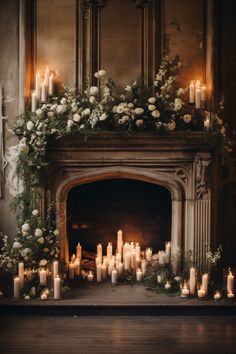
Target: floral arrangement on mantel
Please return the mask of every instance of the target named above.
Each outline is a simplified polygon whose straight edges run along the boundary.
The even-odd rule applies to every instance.
[[[6,278],[11,274],[16,274],[18,262],[24,262],[26,267],[33,269],[50,265],[53,261],[58,259],[59,251],[58,233],[54,220],[53,206],[49,209],[47,220],[43,221],[38,214],[37,206],[40,199],[39,187],[40,183],[40,173],[47,164],[45,157],[48,143],[51,136],[57,139],[73,133],[82,134],[86,137],[93,132],[108,131],[122,131],[130,134],[134,131],[155,131],[158,138],[158,133],[167,133],[175,131],[196,131],[211,130],[213,134],[226,144],[228,142],[223,121],[220,115],[224,104],[220,101],[220,112],[214,114],[205,110],[206,102],[188,104],[189,89],[179,88],[177,83],[178,75],[181,65],[178,55],[172,59],[165,56],[151,88],[144,87],[142,80],[138,80],[131,85],[126,86],[123,93],[115,95],[116,85],[111,79],[107,79],[105,70],[99,70],[95,75],[97,86],[89,86],[83,91],[78,91],[66,86],[57,96],[53,95],[52,87],[49,86],[51,94],[46,101],[45,84],[42,88],[43,100],[36,108],[36,94],[32,95],[31,111],[28,110],[18,117],[14,131],[19,139],[16,173],[22,185],[22,192],[15,197],[13,205],[18,212],[19,232],[12,245],[5,235],[0,260],[1,271]],[[48,84],[52,83],[52,76]]]

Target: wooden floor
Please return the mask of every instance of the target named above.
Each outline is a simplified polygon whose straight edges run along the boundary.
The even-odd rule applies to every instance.
[[[189,354],[200,353],[205,354],[214,353],[231,354],[236,353],[236,317],[157,317],[150,316],[136,317],[113,317],[101,316],[97,317],[47,316],[0,316],[0,354],[26,354],[30,353],[37,354],[59,354],[63,353],[74,354],[116,354],[120,353],[129,354],[170,354],[174,353]]]

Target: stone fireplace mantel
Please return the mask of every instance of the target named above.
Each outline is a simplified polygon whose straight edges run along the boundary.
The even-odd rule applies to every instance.
[[[84,137],[73,135],[53,142],[49,145],[47,158],[50,163],[45,176],[44,192],[44,211],[53,200],[56,205],[58,227],[61,235],[61,259],[68,261],[69,257],[68,249],[66,204],[68,192],[75,186],[96,181],[115,178],[125,178],[143,181],[159,185],[168,189],[172,199],[172,219],[171,238],[173,251],[182,250],[193,250],[195,262],[201,265],[204,261],[204,250],[205,244],[214,245],[214,231],[216,218],[217,200],[217,161],[216,145],[213,136],[206,132],[185,132],[160,135],[153,133],[137,133],[130,136],[120,133],[96,133],[92,135],[85,142]]]

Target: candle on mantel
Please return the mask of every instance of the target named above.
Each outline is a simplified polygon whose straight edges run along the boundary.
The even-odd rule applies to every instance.
[[[216,291],[214,295],[214,300],[220,300],[221,298],[221,293],[218,291]]]
[[[36,92],[32,92],[31,97],[31,112],[34,113],[36,112],[37,108],[37,99]]]
[[[75,271],[75,275],[78,276],[80,275],[80,260],[78,259],[76,259],[74,263]]]
[[[20,279],[20,288],[23,288],[24,284],[24,272],[25,274],[24,268],[24,264],[23,262],[19,262],[18,265],[18,275]]]
[[[234,291],[234,276],[230,270],[229,271],[229,272],[227,276],[227,291],[228,293],[231,292],[233,293]]]
[[[194,82],[192,80],[189,86],[189,102],[190,104],[194,104],[195,90]]]
[[[190,278],[189,283],[190,287],[189,291],[190,289],[190,294],[193,295],[195,294],[196,288],[196,271],[194,267],[191,267],[190,270]]]
[[[188,283],[184,282],[184,285],[181,291],[181,297],[187,297],[188,296],[190,292],[187,286],[187,284]]]
[[[170,241],[166,243],[165,248],[165,261],[168,263],[172,262],[171,261],[171,243]]]
[[[40,285],[46,285],[47,283],[47,271],[43,268],[42,267],[39,271],[39,279]]]
[[[141,267],[141,258],[140,257],[136,257],[135,262],[135,267],[136,269]]]
[[[76,259],[76,257],[74,253],[71,257],[71,262],[74,263]]]
[[[123,235],[122,230],[119,230],[117,233],[117,253],[122,254],[123,240]]]
[[[141,262],[141,270],[143,275],[145,275],[146,271],[146,269],[147,263],[145,259],[142,259]]]
[[[205,293],[206,296],[208,293],[208,275],[206,272],[203,276],[202,274],[202,288],[204,289]]]
[[[117,266],[116,268],[118,272],[118,275],[121,275],[122,274],[124,270],[124,266],[122,262],[120,262]]]
[[[88,275],[87,276],[87,280],[90,282],[92,282],[94,278],[94,276],[92,272],[93,271],[89,271]]]
[[[59,273],[59,265],[58,261],[53,261],[53,275],[54,277],[58,275]]]
[[[113,243],[109,242],[107,248],[107,255],[108,261],[110,261],[112,257],[112,250],[113,252],[112,248],[112,244]]]
[[[162,277],[159,273],[157,276],[157,282],[158,284],[162,283]]]
[[[20,294],[20,278],[19,276],[15,276],[13,280],[13,295],[15,299],[19,298]]]
[[[102,261],[103,253],[102,249],[102,245],[99,243],[97,246],[97,258],[101,259],[100,260],[100,263]]]
[[[119,264],[121,261],[121,254],[119,253],[117,253],[115,259],[116,264]]]
[[[165,252],[163,251],[159,251],[158,253],[158,257],[159,263],[160,265],[164,265],[165,263]]]
[[[206,97],[207,93],[207,89],[205,85],[202,85],[201,88],[201,100],[202,102],[206,102],[207,98],[206,100],[207,95]]]
[[[135,250],[136,254],[136,258],[140,258],[140,254],[141,250],[139,243],[136,243]]]
[[[54,93],[54,78],[52,73],[49,77],[49,84],[48,93],[51,97]]]
[[[96,272],[97,282],[101,282],[102,278],[102,266],[100,262],[99,264],[97,264],[96,268]]]
[[[204,121],[204,128],[207,130],[209,130],[211,126],[210,118],[208,116]]]
[[[137,269],[136,274],[136,279],[137,281],[141,281],[142,279],[142,273],[141,269]]]
[[[70,262],[69,265],[69,279],[74,279],[75,273],[75,267],[74,263]]]
[[[61,277],[60,279],[59,275],[56,275],[54,278],[54,299],[57,300],[61,299]]]
[[[36,96],[38,100],[40,99],[41,87],[41,76],[39,72],[37,72],[35,79],[35,90]]]
[[[130,270],[131,261],[130,252],[127,252],[124,257],[124,269],[126,270]]]
[[[47,100],[47,86],[45,82],[46,81],[43,81],[41,87],[41,100],[42,102],[46,102]]]
[[[195,90],[195,108],[197,109],[201,108],[201,92],[200,81],[198,80],[196,81]]]
[[[227,294],[227,296],[229,299],[233,299],[235,296],[235,294],[231,291],[230,290]]]
[[[130,258],[130,260],[131,268],[134,269],[136,264],[136,253],[134,249],[131,251]]]
[[[112,285],[117,284],[117,274],[118,274],[116,269],[113,269],[111,273],[111,283],[114,284]]]
[[[49,74],[50,74],[48,66],[46,66],[45,70],[44,81],[46,86],[50,85],[49,84]]]
[[[206,293],[202,285],[199,290],[198,288],[198,297],[201,298],[205,297]]]
[[[104,262],[101,266],[102,275],[102,279],[105,280],[107,276],[107,266]]]
[[[151,248],[147,248],[146,251],[146,260],[149,261],[151,260],[152,254],[152,249]]]
[[[76,257],[77,259],[81,259],[82,257],[82,247],[79,242],[76,248]]]

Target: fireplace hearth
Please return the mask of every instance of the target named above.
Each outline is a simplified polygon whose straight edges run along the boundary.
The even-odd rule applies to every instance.
[[[85,141],[83,137],[76,135],[55,141],[50,144],[47,157],[50,163],[45,179],[42,209],[46,210],[52,202],[56,203],[57,223],[60,231],[61,259],[68,262],[74,243],[80,238],[86,240],[88,247],[93,251],[96,237],[103,237],[104,243],[122,227],[125,235],[148,235],[151,240],[151,234],[156,241],[150,246],[163,248],[162,243],[170,238],[172,245],[172,253],[178,250],[192,250],[196,265],[201,266],[205,260],[203,254],[206,243],[213,248],[215,243],[215,226],[217,211],[217,153],[213,137],[208,133],[196,132],[176,133],[160,136],[153,133],[138,133],[131,136],[111,132],[94,134]],[[165,221],[166,229],[161,225],[162,221],[155,224],[154,219],[148,221],[150,230],[145,229],[145,220],[140,219],[143,205],[152,204],[156,189],[168,195],[171,200]],[[122,206],[116,204],[115,199],[105,206],[105,201],[99,197],[99,185],[104,196],[106,188],[110,191],[105,195],[112,198],[112,192],[115,184],[125,186],[124,191],[130,183],[136,190],[133,204],[129,209],[136,207],[136,212],[123,219],[121,214]],[[91,196],[94,187],[100,200],[96,202],[98,207],[89,212],[89,203],[86,204],[86,194]],[[153,189],[148,198],[148,193],[144,192],[145,203],[136,200],[138,191],[138,185]],[[110,213],[106,227],[101,227],[99,223],[107,207]],[[129,199],[126,192],[118,194],[126,205]],[[153,205],[153,213],[151,217],[157,217],[159,199],[157,205]],[[146,215],[150,212],[146,208]]]

